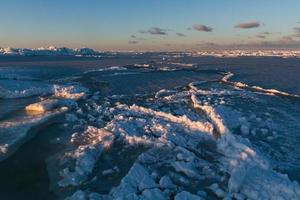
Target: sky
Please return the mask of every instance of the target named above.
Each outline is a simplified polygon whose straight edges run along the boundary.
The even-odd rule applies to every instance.
[[[195,50],[240,49],[300,49],[300,0],[1,0],[0,11],[0,47],[36,48],[52,45],[60,47],[65,46],[73,48],[88,47],[100,50],[151,50],[155,51],[168,50]]]

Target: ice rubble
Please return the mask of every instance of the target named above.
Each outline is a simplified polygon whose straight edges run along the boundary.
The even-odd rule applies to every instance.
[[[123,141],[125,149],[128,146],[145,146],[149,149],[138,157],[126,176],[121,181],[120,185],[112,189],[109,194],[104,195],[85,191],[77,191],[68,199],[169,199],[173,197],[177,199],[204,199],[207,193],[203,191],[184,191],[203,183],[200,188],[205,190],[215,197],[227,199],[272,199],[276,198],[287,199],[297,199],[300,195],[299,183],[290,181],[287,176],[273,170],[267,159],[249,146],[247,142],[232,134],[229,128],[224,124],[224,120],[213,106],[205,104],[198,100],[198,96],[205,95],[202,91],[192,86],[190,91],[174,93],[167,91],[157,92],[158,104],[166,101],[169,108],[157,110],[155,103],[148,108],[135,105],[129,106],[119,103],[109,111],[114,115],[104,128],[97,129],[89,127],[84,133],[75,136],[81,138],[87,138],[87,142],[83,142],[86,149],[99,149],[100,153],[91,153],[94,151],[81,151],[83,145],[79,145],[77,149],[70,153],[75,161],[74,170],[71,174],[69,170],[62,174],[64,180],[79,174],[83,175],[80,180],[65,185],[79,185],[88,179],[96,162],[102,152],[102,142],[103,134],[109,138],[107,148],[113,146],[113,140]],[[86,161],[87,169],[82,172],[80,160]],[[246,126],[241,128],[243,133],[249,132]],[[190,101],[194,111],[187,107]],[[203,115],[198,115],[199,111]]]

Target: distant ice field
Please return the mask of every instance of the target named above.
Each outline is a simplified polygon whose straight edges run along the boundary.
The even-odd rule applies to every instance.
[[[0,197],[7,199],[19,199],[26,195],[33,198],[33,194],[41,199],[216,199],[300,199],[299,157],[300,131],[300,59],[293,58],[251,57],[227,58],[195,57],[164,53],[149,53],[136,55],[118,56],[106,58],[62,57],[0,57]]]

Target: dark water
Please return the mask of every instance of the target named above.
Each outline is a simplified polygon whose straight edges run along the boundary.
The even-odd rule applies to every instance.
[[[47,169],[46,165],[45,158],[51,155],[51,153],[55,152],[59,149],[59,145],[56,145],[51,142],[52,139],[59,136],[61,134],[60,123],[53,122],[48,124],[30,131],[37,133],[36,137],[22,146],[22,148],[9,158],[6,160],[0,163],[0,193],[1,199],[44,199],[46,200],[55,199],[55,194],[48,190],[49,184]]]

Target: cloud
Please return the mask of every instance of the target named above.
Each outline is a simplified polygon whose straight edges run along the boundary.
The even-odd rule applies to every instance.
[[[168,35],[167,30],[165,29],[160,28],[156,27],[154,27],[150,28],[151,29],[145,31],[145,30],[138,31],[141,33],[144,34],[161,35]]]
[[[290,41],[295,41],[300,42],[299,40],[297,41],[298,40],[293,40],[299,38],[300,38],[300,27],[295,27],[293,28],[294,32],[294,33],[290,35],[283,36],[281,40],[279,40],[285,42]]]
[[[291,36],[283,36],[281,40],[279,41],[284,42],[293,41],[293,37]]]
[[[185,37],[186,35],[182,33],[176,33],[177,36],[181,37]]]
[[[265,35],[259,34],[260,35],[256,35],[256,37],[261,39],[265,39],[267,37]]]
[[[131,36],[130,34],[130,38],[133,39],[130,41],[139,41],[148,40],[146,38],[135,36],[137,35],[132,34]]]
[[[256,28],[260,26],[260,23],[256,21],[249,21],[251,22],[246,22],[238,24],[235,26],[233,27],[237,28],[246,29]]]
[[[199,24],[194,24],[192,28],[195,30],[200,31],[208,32],[212,32],[213,30],[214,29],[210,27],[205,25]]]
[[[208,43],[204,43],[204,45],[209,46],[216,46],[218,44],[211,42],[206,42]]]
[[[299,33],[300,33],[300,27],[295,27],[294,30]]]
[[[131,44],[138,44],[139,42],[135,40],[132,40],[127,43]]]
[[[220,49],[226,50],[235,49],[246,49],[251,50],[258,49],[256,50],[271,49],[291,49],[289,50],[295,49],[299,49],[300,41],[293,40],[289,40],[292,38],[288,38],[287,36],[287,38],[275,41],[261,41],[245,42],[241,41],[236,43],[226,44],[217,44],[209,46],[207,43],[205,43],[198,45],[205,49],[213,49],[211,50]]]
[[[277,33],[273,33],[266,31],[264,32],[260,32],[260,33],[256,35],[256,37],[262,39],[266,39],[267,37],[268,36],[272,34],[276,34]]]
[[[300,37],[300,27],[296,27],[294,28],[295,34],[292,36],[296,37]]]

